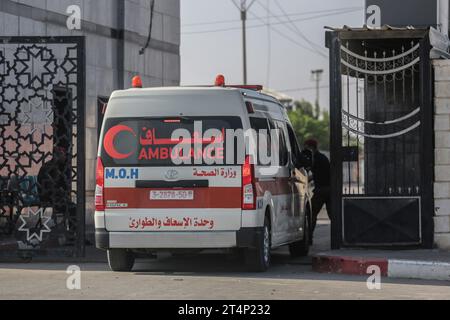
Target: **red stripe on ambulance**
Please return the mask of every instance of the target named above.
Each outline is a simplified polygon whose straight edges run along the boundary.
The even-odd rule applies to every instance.
[[[159,209],[182,208],[213,208],[229,209],[234,208],[241,208],[241,195],[242,189],[239,187],[230,188],[222,187],[211,187],[209,188],[202,188],[194,189],[194,200],[151,200],[150,195],[152,190],[158,191],[165,190],[174,190],[172,189],[155,189],[109,188],[105,188],[105,197],[107,200],[107,210],[124,209]],[[108,206],[109,202],[113,205]]]

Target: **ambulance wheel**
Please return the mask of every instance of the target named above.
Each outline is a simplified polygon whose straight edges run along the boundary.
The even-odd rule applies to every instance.
[[[107,251],[107,253],[109,266],[112,271],[117,272],[127,272],[131,271],[134,265],[135,259],[134,254],[128,250],[122,249],[111,249]]]
[[[308,256],[310,248],[311,239],[311,235],[310,220],[309,215],[307,215],[304,220],[304,236],[302,240],[293,243],[289,245],[289,250],[291,257],[295,258],[298,257],[304,257]]]
[[[256,247],[255,249],[246,249],[245,254],[245,259],[246,265],[249,271],[256,272],[263,272],[267,271],[270,266],[271,258],[271,234],[269,218],[266,217],[261,236],[258,236]]]

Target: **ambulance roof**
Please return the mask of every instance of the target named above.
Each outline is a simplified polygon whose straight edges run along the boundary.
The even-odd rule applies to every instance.
[[[281,104],[277,99],[269,95],[260,92],[255,90],[231,87],[202,86],[182,86],[178,87],[165,87],[143,88],[134,88],[123,90],[114,91],[111,98],[128,97],[140,97],[160,95],[164,95],[197,94],[201,95],[202,93],[209,94],[216,92],[240,92],[244,96],[248,98],[263,99],[277,104]]]

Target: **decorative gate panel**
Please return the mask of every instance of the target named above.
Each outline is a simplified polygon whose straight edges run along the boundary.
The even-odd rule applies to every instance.
[[[378,246],[429,245],[430,231],[433,210],[432,201],[432,138],[432,108],[429,51],[430,47],[424,31],[366,31],[329,32],[332,75],[332,124],[332,157],[334,176],[333,182],[335,219],[333,228],[335,246]]]
[[[13,38],[0,38],[0,257],[19,255],[26,257],[37,255],[57,255],[80,256],[84,254],[84,195],[84,37],[15,37]]]

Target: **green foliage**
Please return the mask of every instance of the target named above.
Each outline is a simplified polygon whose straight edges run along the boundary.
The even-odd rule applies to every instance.
[[[302,145],[306,139],[316,139],[319,143],[319,148],[324,151],[329,151],[330,143],[330,120],[328,112],[323,112],[321,117],[317,119],[314,114],[314,108],[312,104],[304,100],[300,101],[295,102],[296,111],[289,111],[289,116],[300,143]]]

